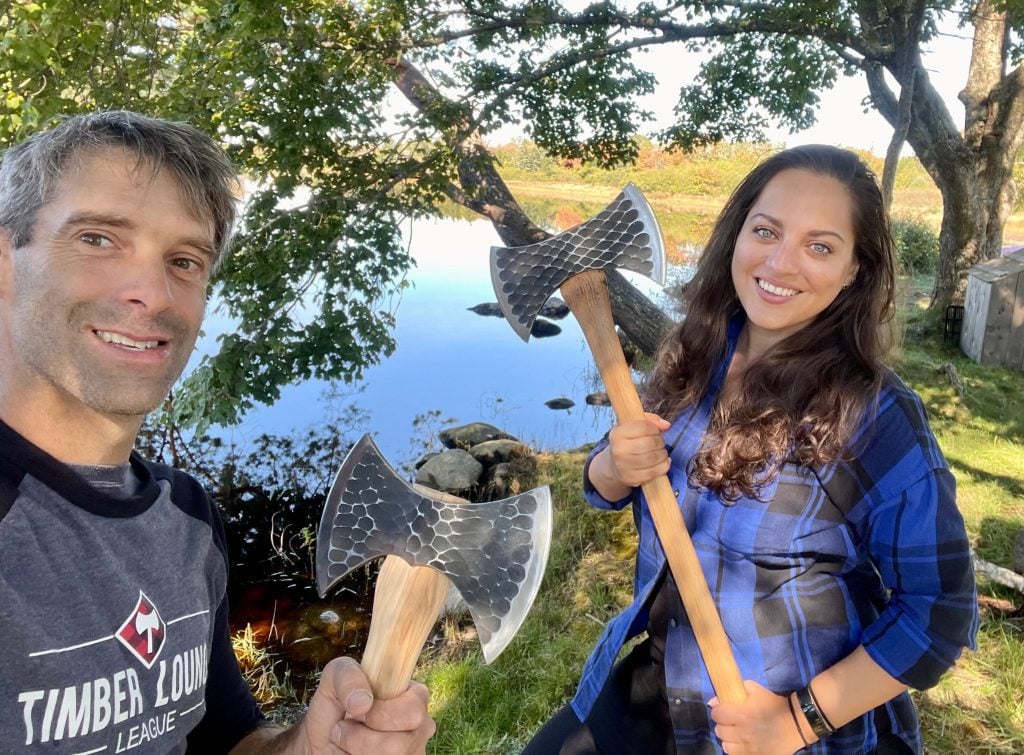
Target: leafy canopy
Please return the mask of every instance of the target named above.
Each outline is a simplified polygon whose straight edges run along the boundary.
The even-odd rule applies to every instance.
[[[255,402],[273,402],[284,384],[311,377],[352,379],[392,347],[390,301],[410,263],[397,229],[402,218],[431,212],[445,193],[463,200],[481,196],[455,149],[469,137],[515,123],[548,154],[603,166],[626,165],[638,155],[637,136],[651,117],[638,103],[657,83],[643,67],[642,50],[662,43],[703,50],[707,56],[694,82],[678,93],[677,122],[659,137],[683,149],[725,139],[758,139],[771,121],[799,130],[813,122],[819,92],[860,65],[894,55],[891,20],[911,3],[780,0],[776,2],[593,2],[588,5],[550,0],[286,0],[269,4],[260,0],[41,0],[0,2],[0,92],[0,143],[9,143],[51,122],[60,113],[119,107],[188,121],[211,133],[229,150],[251,190],[232,257],[214,286],[213,299],[237,325],[178,390],[173,410],[178,422],[232,422]],[[935,18],[950,10],[966,11],[967,3],[942,0],[928,5],[922,43],[935,34]],[[408,64],[425,75],[426,88],[402,84]],[[397,104],[396,81],[408,100],[403,108]]]

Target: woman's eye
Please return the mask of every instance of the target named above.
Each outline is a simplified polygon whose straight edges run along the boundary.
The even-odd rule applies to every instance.
[[[818,254],[827,254],[831,253],[831,248],[825,244],[820,242],[813,242],[810,246],[812,251]]]
[[[770,228],[762,227],[756,227],[754,230],[755,235],[761,238],[765,239],[769,239],[774,238],[775,234]]]

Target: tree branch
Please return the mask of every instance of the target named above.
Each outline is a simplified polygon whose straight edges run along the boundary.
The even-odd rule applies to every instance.
[[[458,159],[459,186],[450,183],[444,191],[452,200],[490,220],[504,243],[509,246],[522,246],[548,238],[549,234],[532,222],[523,210],[499,174],[493,158],[476,133],[466,134],[466,124],[475,121],[465,108],[458,126],[444,131],[446,140]],[[620,275],[614,271],[607,275],[616,323],[648,355],[654,354],[662,338],[672,325],[670,318]],[[406,59],[392,62],[396,75],[396,86],[420,112],[450,112],[455,105],[445,97]]]

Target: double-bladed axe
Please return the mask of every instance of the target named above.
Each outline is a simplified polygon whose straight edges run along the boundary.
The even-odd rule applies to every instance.
[[[491,247],[491,277],[501,310],[517,334],[526,341],[542,304],[558,289],[579,323],[597,365],[619,422],[644,419],[645,415],[614,327],[604,268],[617,267],[639,272],[663,284],[665,255],[660,229],[648,202],[631,183],[605,209],[591,219],[556,236],[531,245],[511,248]],[[642,486],[660,540],[717,695],[725,702],[743,702],[746,698],[742,678],[667,476],[661,476]]]
[[[486,663],[492,662],[508,644],[521,625],[537,593],[546,565],[550,542],[552,514],[549,489],[545,486],[499,501],[473,503],[405,482],[384,458],[369,435],[364,435],[347,454],[328,494],[317,535],[315,576],[321,597],[351,571],[380,556],[386,556],[377,578],[370,630],[361,664],[378,698],[387,699],[400,695],[408,686],[417,659],[444,602],[450,585],[454,585],[466,602],[476,625]]]

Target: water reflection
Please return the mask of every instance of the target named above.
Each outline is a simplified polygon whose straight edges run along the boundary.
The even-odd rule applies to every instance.
[[[410,285],[396,304],[395,353],[380,364],[366,370],[362,383],[345,390],[346,395],[335,411],[352,402],[369,415],[367,426],[359,430],[373,433],[378,445],[396,467],[408,463],[443,424],[485,421],[498,426],[536,448],[550,450],[573,448],[600,437],[614,418],[609,407],[586,405],[585,396],[602,388],[576,320],[570,316],[549,325],[562,331],[553,337],[521,341],[502,318],[477,314],[472,308],[495,300],[488,265],[489,248],[500,241],[489,222],[449,219],[419,220],[406,230],[414,266],[409,274]],[[281,399],[273,406],[253,409],[239,427],[216,431],[240,443],[263,432],[283,434],[322,422],[326,408],[323,397],[326,382],[313,380],[283,389]],[[212,348],[216,334],[231,325],[214,312],[208,321],[201,348]],[[545,404],[553,399],[571,399],[573,407],[554,411]],[[639,277],[632,279],[649,294],[657,294],[656,285]]]

